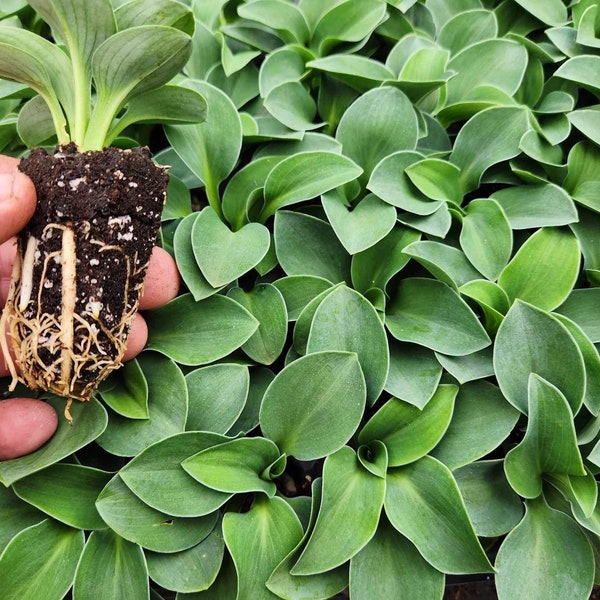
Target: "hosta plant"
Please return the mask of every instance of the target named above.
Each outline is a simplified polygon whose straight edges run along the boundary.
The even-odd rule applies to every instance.
[[[168,182],[165,169],[154,164],[147,150],[136,148],[118,149],[110,146],[129,124],[137,121],[202,120],[204,100],[192,91],[166,85],[184,66],[192,48],[189,34],[167,25],[136,25],[136,12],[115,13],[109,0],[82,3],[66,0],[32,0],[29,4],[51,27],[54,43],[26,29],[8,25],[0,29],[0,76],[29,86],[37,94],[21,109],[17,126],[24,140],[32,145],[54,139],[59,143],[54,153],[38,147],[19,166],[35,183],[38,199],[37,212],[20,236],[10,295],[3,315],[14,354],[13,380],[72,399],[88,400],[101,381],[121,363],[129,329],[136,311],[152,249],[157,235]],[[3,348],[6,361],[13,364],[6,342]]]
[[[55,436],[37,453],[0,464],[0,577],[4,597],[21,599],[45,589],[47,598],[156,598],[193,600],[440,598],[464,580],[491,580],[500,600],[588,599],[599,578],[600,514],[597,477],[600,470],[600,249],[600,22],[598,1],[524,0],[113,0],[117,30],[92,53],[89,124],[109,123],[108,138],[122,145],[149,142],[157,164],[170,166],[171,179],[158,241],[176,260],[184,283],[180,296],[145,315],[150,334],[145,352],[107,377],[89,403],[73,405],[73,426],[62,420]],[[152,104],[150,90],[113,102],[119,122],[95,112],[107,95],[98,63],[112,37],[136,35],[135,15],[193,34],[189,56],[168,65],[179,89],[207,99],[204,122],[118,126]],[[52,121],[60,143],[84,128],[83,145],[107,136],[73,118],[78,105],[57,76],[51,81],[62,110],[35,77],[21,86],[0,82],[0,141],[4,152],[18,155]],[[24,27],[8,35],[50,34],[19,1],[6,21]],[[48,63],[57,70],[73,53],[62,23],[32,2],[49,24],[62,53]],[[102,23],[95,14],[80,22]],[[63,401],[46,394],[52,407]]]

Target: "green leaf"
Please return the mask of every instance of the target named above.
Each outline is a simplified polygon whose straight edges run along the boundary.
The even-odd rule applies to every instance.
[[[146,504],[160,512],[179,517],[194,517],[207,515],[216,510],[229,499],[230,495],[217,492],[202,485],[190,477],[180,466],[183,460],[203,450],[230,440],[223,435],[207,432],[185,432],[161,440],[144,449],[120,470],[119,475],[131,491]]]
[[[480,279],[481,275],[473,266],[461,250],[444,243],[428,240],[414,242],[405,247],[403,252],[421,264],[437,279],[455,289],[473,280]]]
[[[431,215],[442,205],[441,201],[433,200],[417,189],[408,176],[407,171],[411,165],[419,163],[424,157],[418,152],[400,150],[386,156],[374,166],[371,176],[366,187],[387,203],[416,215]]]
[[[93,532],[88,539],[78,565],[73,588],[73,595],[84,600],[92,599],[105,600],[116,598],[130,598],[134,600],[142,600],[148,597],[149,590],[147,569],[142,549],[138,545],[124,539],[109,529]]]
[[[590,139],[597,144],[600,143],[600,112],[597,105],[589,108],[576,110],[567,114],[570,123]]]
[[[558,228],[542,228],[531,235],[499,276],[498,284],[504,289],[511,300],[518,298],[545,310],[552,310],[561,304],[567,297],[575,284],[579,273],[580,253],[577,239],[570,230]]]
[[[489,167],[517,156],[520,152],[519,144],[522,137],[528,128],[527,113],[520,107],[505,107],[499,106],[483,110],[471,118],[467,122],[460,130],[456,138],[453,150],[450,156],[450,161],[457,165],[461,170],[461,182],[465,192],[471,191],[478,187],[482,176]],[[487,149],[484,153],[480,151],[483,146]]]
[[[250,598],[258,600],[277,598],[265,586],[267,579],[277,565],[294,547],[302,536],[302,527],[292,508],[282,499],[277,497],[271,498],[256,496],[251,510],[242,514],[228,512],[223,519],[223,532],[226,545],[234,561],[238,577],[238,598]]]
[[[120,369],[112,373],[98,388],[103,400],[112,410],[121,415],[133,419],[145,419],[149,418],[148,405],[148,385],[146,380],[137,360],[133,359],[124,363]]]
[[[507,314],[498,331],[494,347],[494,367],[499,386],[507,400],[523,413],[528,411],[528,391],[530,374],[535,373],[560,390],[570,405],[573,414],[577,413],[581,405],[585,388],[585,373],[582,355],[575,341],[564,326],[550,314],[517,299]]]
[[[468,382],[493,376],[494,375],[493,364],[493,355],[491,346],[464,356],[448,356],[438,353],[435,354],[437,359],[445,370],[457,380],[461,384]]]
[[[288,321],[295,321],[310,301],[331,287],[331,283],[327,280],[320,277],[297,275],[295,276],[287,276],[277,280],[273,284],[281,293],[285,301]]]
[[[570,334],[577,344],[583,358],[586,376],[586,382],[585,393],[583,401],[586,407],[592,414],[596,415],[600,414],[600,356],[597,349],[580,327],[573,321],[563,315],[557,314],[554,316],[566,327]]]
[[[389,280],[408,263],[409,257],[404,254],[403,250],[409,244],[419,239],[420,234],[412,229],[396,224],[389,234],[373,246],[352,256],[351,272],[353,285],[356,290],[364,294],[370,289],[375,288],[385,290]]]
[[[135,96],[127,104],[126,111],[112,127],[106,139],[107,144],[112,144],[114,140],[127,127],[135,123],[155,123],[166,124],[189,123],[200,123],[205,120],[207,112],[207,103],[203,96],[191,89],[173,85],[167,85]]]
[[[264,108],[281,123],[292,130],[303,131],[320,128],[324,123],[313,122],[318,111],[316,103],[305,86],[298,81],[287,81],[272,88],[264,100]]]
[[[304,44],[307,40],[309,36],[309,29],[303,14],[301,10],[296,6],[282,0],[256,0],[249,4],[242,4],[238,9],[238,13],[242,18],[258,22],[275,30],[279,35],[283,41],[289,44],[293,43]]]
[[[323,14],[314,27],[310,47],[316,51],[318,55],[322,56],[329,53],[336,46],[343,42],[359,42],[368,37],[386,16],[385,5],[375,0],[349,0],[335,3]]]
[[[396,222],[396,211],[394,207],[383,201],[373,194],[368,194],[354,207],[349,210],[342,198],[332,193],[322,195],[321,199],[326,215],[338,238],[347,250],[349,254],[354,255],[371,247],[384,238],[393,228]]]
[[[459,205],[462,201],[462,192],[460,180],[460,170],[453,164],[443,160],[435,158],[427,158],[411,164],[406,167],[405,172],[411,181],[424,195],[433,200],[450,202]]]
[[[557,26],[565,24],[567,20],[567,10],[564,4],[559,0],[516,0],[517,3],[534,16],[545,24],[553,26]]]
[[[407,466],[389,470],[387,476],[387,486],[384,506],[387,516],[394,527],[414,544],[425,559],[437,569],[445,573],[476,573],[489,572],[493,570],[474,531],[456,482],[448,469],[434,458],[427,456]],[[435,530],[435,536],[430,535]]]
[[[196,261],[194,253],[194,249],[192,241],[192,232],[195,221],[199,218],[200,212],[194,212],[181,220],[178,225],[173,238],[173,246],[174,254],[180,274],[187,287],[195,300],[199,301],[214,294],[218,291],[210,285],[202,273]]]
[[[447,70],[457,73],[447,84],[446,107],[475,99],[477,91],[490,85],[510,96],[514,95],[520,86],[526,70],[528,55],[523,45],[511,40],[498,38],[481,41],[467,47],[455,55],[447,64]],[[494,65],[494,69],[489,68],[490,63]],[[442,112],[442,123],[445,117]]]
[[[262,199],[262,191],[267,177],[271,170],[283,159],[279,156],[265,156],[254,160],[236,172],[229,181],[223,195],[222,206],[224,216],[230,223],[234,231],[238,230],[250,221],[250,212]]]
[[[421,409],[429,402],[437,388],[442,374],[442,367],[431,350],[415,344],[398,342],[390,338],[390,367],[387,380],[384,389],[391,394]]]
[[[189,372],[185,377],[188,390],[189,404],[188,416],[186,426],[187,430],[205,431],[225,434],[240,415],[244,407],[248,393],[250,380],[248,366],[230,363],[220,363],[203,367]]]
[[[242,126],[237,110],[227,95],[216,87],[206,82],[195,80],[188,80],[184,84],[199,93],[206,99],[208,107],[206,120],[202,123],[194,125],[167,125],[165,130],[169,143],[196,177],[204,183],[209,200],[214,210],[220,215],[219,185],[232,171],[238,160],[242,142]]]
[[[523,517],[523,505],[522,500],[512,489],[507,481],[503,467],[503,460],[497,460],[486,460],[473,462],[457,469],[453,473],[466,507],[470,519],[478,536],[489,537],[499,537],[511,531]]]
[[[577,324],[589,339],[594,343],[600,343],[600,329],[597,317],[598,311],[600,307],[600,288],[595,287],[593,288],[579,288],[572,291],[567,298],[555,311],[565,316]]]
[[[391,526],[386,518],[382,516],[375,535],[362,550],[353,556],[350,563],[350,592],[353,600],[371,600],[397,597],[414,598],[441,598],[444,590],[444,575],[433,567],[423,558],[414,545]]]
[[[307,354],[322,351],[340,351],[355,352],[364,376],[367,390],[367,404],[373,405],[381,393],[387,377],[389,364],[389,354],[386,334],[381,320],[373,307],[362,295],[348,287],[343,285],[338,287],[325,297],[316,309],[311,326],[306,348]]]
[[[256,331],[242,346],[245,353],[256,362],[266,365],[272,364],[281,354],[287,337],[287,311],[284,298],[275,286],[266,283],[257,285],[247,293],[239,287],[229,290],[228,295],[249,311],[259,321],[260,325]]]
[[[55,131],[61,144],[70,141],[66,128],[66,123],[63,108],[71,116],[73,109],[69,86],[67,82],[72,79],[70,65],[66,56],[58,47],[47,40],[25,29],[13,27],[1,27],[0,32],[0,77],[25,84],[39,94],[45,101],[51,113]]]
[[[17,132],[19,136],[28,147],[33,147],[40,146],[55,138],[56,134],[51,112],[42,96],[38,96],[33,97],[22,106],[19,112],[17,122]]]
[[[21,531],[44,520],[46,515],[18,497],[11,487],[2,486],[0,489],[0,554],[11,539]]]
[[[314,529],[303,552],[291,571],[295,575],[306,575],[325,572],[343,564],[365,546],[375,533],[385,494],[385,480],[373,475],[361,465],[352,449],[344,446],[326,459],[323,472],[323,493],[318,515]],[[347,527],[347,523],[352,523],[352,527]]]
[[[588,54],[584,54],[580,56],[574,56],[564,61],[554,74],[554,76],[563,79],[574,82],[582,87],[590,90],[596,94],[600,94],[600,77],[598,74],[598,67],[600,64],[600,57]]]
[[[491,197],[501,206],[512,229],[527,229],[565,225],[576,222],[578,218],[576,207],[568,193],[563,188],[550,183],[521,186],[512,186],[494,192]]]
[[[315,217],[298,212],[280,210],[275,214],[274,233],[275,246],[279,263],[287,275],[308,275],[323,278],[334,283],[349,280],[350,257],[340,242],[329,224]]]
[[[381,63],[373,59],[355,54],[336,54],[310,61],[306,63],[307,68],[332,74],[332,76],[342,81],[350,87],[362,92],[379,87],[385,81],[394,79],[393,73]]]
[[[512,252],[512,233],[510,224],[500,205],[492,199],[472,200],[465,209],[460,236],[460,244],[467,257],[476,268],[488,279],[495,280],[506,265]]]
[[[236,279],[257,265],[264,257],[269,249],[270,237],[268,229],[259,223],[249,223],[235,232],[230,231],[211,207],[207,205],[195,220],[191,231],[193,251],[198,265],[202,273],[211,286],[217,288],[225,285]]]
[[[260,410],[260,424],[264,435],[275,442],[282,452],[302,460],[311,460],[331,454],[343,446],[355,432],[362,417],[366,399],[366,386],[356,353],[331,351],[311,353],[291,363],[279,372],[266,391]]]
[[[499,597],[504,600],[515,600],[526,597],[532,600],[542,600],[554,595],[580,600],[586,600],[590,595],[594,579],[594,558],[591,546],[581,529],[569,516],[548,506],[543,498],[526,503],[526,513],[524,518],[509,534],[502,543],[495,561],[496,575],[496,585]]]
[[[215,295],[195,303],[190,293],[177,298],[159,309],[146,313],[149,330],[148,348],[156,350],[182,364],[195,365],[207,364],[225,356],[241,346],[254,332],[258,326],[257,320],[245,309],[233,300],[221,295]]]
[[[524,439],[505,456],[505,471],[509,482],[518,494],[526,498],[535,498],[542,493],[542,474],[547,473],[567,474],[581,476],[585,474],[582,458],[577,447],[576,433],[573,424],[573,417],[568,403],[563,394],[554,386],[535,373],[529,375],[529,398],[527,430]]]
[[[188,35],[174,28],[156,25],[144,25],[123,30],[106,39],[95,51],[92,60],[92,74],[97,95],[97,99],[82,146],[89,149],[101,149],[114,117],[126,102],[134,96],[158,88],[173,78],[186,63],[191,51],[191,40]]]
[[[119,30],[143,24],[162,25],[174,27],[190,35],[194,33],[194,20],[192,11],[185,4],[172,0],[129,0],[118,7],[115,11],[115,16]]]
[[[224,551],[224,542],[221,527],[217,526],[205,539],[195,546],[181,552],[165,554],[148,551],[144,552],[150,578],[164,588],[182,593],[189,593],[205,590],[213,584],[223,563]]]
[[[47,519],[22,531],[13,537],[0,556],[0,579],[4,587],[3,596],[8,600],[20,600],[27,598],[39,597],[42,589],[44,598],[63,598],[71,585],[77,564],[84,547],[84,539],[83,532],[63,525],[51,519]]]
[[[272,169],[265,182],[264,193],[264,205],[259,218],[263,223],[280,208],[314,198],[334,188],[354,180],[362,173],[362,169],[350,159],[336,153],[317,151],[309,151],[296,154],[285,158]]]
[[[58,429],[52,438],[38,450],[28,455],[8,461],[0,462],[0,481],[7,486],[31,474],[39,471],[63,459],[87,445],[100,436],[107,426],[107,415],[105,410],[99,402],[93,400],[86,403],[74,403],[70,409],[73,420],[72,425],[65,418],[59,418]],[[52,396],[46,401],[61,415],[65,406],[65,399]]]
[[[508,310],[510,305],[508,297],[502,288],[495,283],[481,279],[468,282],[459,288],[459,293],[474,300],[479,304],[483,311],[485,318],[486,331],[490,333],[495,333],[503,319],[504,315]]]
[[[452,470],[470,463],[490,453],[502,443],[510,434],[517,422],[520,414],[506,400],[497,387],[486,381],[473,381],[462,385],[459,389],[450,423],[439,444],[430,453]]]
[[[475,315],[458,294],[445,284],[432,279],[418,278],[406,278],[400,282],[386,312],[386,325],[391,334],[398,340],[416,343],[436,351],[454,356],[466,355],[486,347],[490,344],[489,338]]]
[[[417,117],[411,102],[403,92],[392,87],[383,86],[365,93],[352,103],[341,118],[335,137],[342,145],[344,154],[348,156],[365,170],[359,180],[365,185],[378,162],[390,154],[403,150],[414,150],[417,144],[418,130]],[[366,139],[370,140],[369,144],[363,143]]]
[[[190,518],[173,517],[147,506],[133,494],[117,474],[100,494],[97,501],[97,508],[99,513],[112,530],[127,540],[148,549],[159,552],[177,552],[194,546],[206,537],[214,527],[217,517],[216,513],[202,517]]]
[[[447,430],[453,412],[458,386],[441,384],[432,397],[422,409],[394,398],[385,403],[379,410],[365,425],[360,432],[358,440],[360,444],[367,444],[376,440],[380,441],[386,446],[388,453],[388,462],[390,467],[396,467],[405,465],[420,459],[436,446]]]
[[[280,456],[277,446],[269,440],[260,437],[234,439],[202,450],[182,462],[183,469],[199,482],[211,489],[226,493],[244,493],[262,491],[271,497],[275,494],[276,488],[269,476],[269,468],[277,461]]]
[[[471,45],[484,40],[496,38],[498,33],[498,23],[493,11],[479,8],[474,8],[456,14],[442,25],[438,35],[437,41],[442,47],[450,49],[453,54],[457,54],[461,50]]]
[[[49,467],[40,472],[31,475],[15,483],[13,488],[19,497],[58,520],[74,528],[90,530],[106,528],[105,524],[100,517],[94,505],[96,498],[111,477],[110,473],[79,465],[61,463]]]
[[[183,431],[187,413],[187,391],[182,372],[174,362],[158,354],[152,353],[144,353],[138,357],[139,364],[148,383],[149,391],[149,417],[145,419],[131,419],[112,412],[109,415],[109,425],[98,441],[104,449],[119,456],[133,456],[148,445],[168,436]]]

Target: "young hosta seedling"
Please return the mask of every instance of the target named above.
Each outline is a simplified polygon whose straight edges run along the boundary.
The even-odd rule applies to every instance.
[[[50,26],[57,44],[22,28],[0,26],[0,77],[26,84],[37,93],[22,112],[19,130],[23,138],[44,141],[55,135],[59,144],[53,154],[35,147],[19,168],[34,181],[38,199],[38,210],[20,237],[10,293],[0,324],[0,331],[9,330],[9,341],[0,336],[2,351],[12,370],[13,386],[20,380],[32,388],[40,388],[68,398],[66,416],[72,399],[88,400],[101,380],[120,365],[128,334],[138,303],[165,201],[168,174],[153,163],[146,148],[123,150],[110,146],[123,129],[134,122],[199,122],[205,117],[206,101],[195,91],[167,84],[184,66],[192,49],[190,35],[170,26],[127,23],[127,28],[118,31],[110,0],[28,0],[30,4]],[[40,124],[41,131],[32,132],[31,119]],[[168,14],[169,4],[181,4],[164,0],[164,14]],[[43,131],[43,123],[53,123],[52,131]]]

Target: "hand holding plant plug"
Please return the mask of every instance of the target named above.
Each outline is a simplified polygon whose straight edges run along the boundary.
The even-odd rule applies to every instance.
[[[35,210],[36,198],[35,189],[30,179],[17,169],[18,159],[0,155],[0,306],[5,305],[16,249],[15,235],[22,229]],[[29,398],[13,398],[0,402],[0,460],[15,458],[36,450],[51,437],[57,426],[57,415],[49,404]],[[142,310],[155,308],[164,304],[177,295],[179,280],[176,264],[169,254],[161,248],[155,247],[151,257],[144,289],[139,305]],[[132,324],[123,359],[129,360],[135,357],[144,347],[147,337],[147,327],[142,316],[137,313]],[[9,375],[8,369],[0,358],[0,377]]]
[[[38,207],[25,229],[20,233],[9,292],[1,323],[9,332],[10,345],[1,337],[3,356],[13,378],[11,390],[20,382],[67,398],[66,418],[72,399],[89,400],[100,382],[124,360],[129,332],[135,332],[135,319],[160,222],[168,178],[165,169],[152,163],[148,149],[134,147],[123,150],[111,146],[126,127],[135,122],[181,122],[203,120],[205,101],[197,92],[167,84],[182,68],[190,54],[190,35],[173,27],[158,25],[137,25],[133,17],[116,18],[109,0],[87,3],[34,1],[29,3],[51,27],[55,38],[66,46],[67,53],[48,40],[29,31],[5,26],[0,33],[0,76],[23,83],[38,93],[19,115],[19,135],[32,147],[55,138],[58,143],[53,153],[37,146],[18,168],[33,180],[37,193]]]

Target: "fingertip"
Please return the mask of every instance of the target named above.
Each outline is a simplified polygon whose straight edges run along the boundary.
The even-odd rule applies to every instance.
[[[33,182],[24,174],[19,171],[8,173],[0,172],[0,243],[2,243],[20,231],[27,223],[35,211],[36,203],[36,194]]]
[[[58,427],[58,416],[52,407],[44,401],[29,398],[14,398],[0,401],[0,461],[14,459],[28,454],[38,449],[50,439]]]
[[[143,317],[139,313],[136,314],[132,323],[127,341],[126,348],[123,358],[123,361],[127,361],[136,357],[145,347],[148,337],[148,327]]]
[[[179,291],[180,279],[176,262],[167,251],[159,247],[155,247],[151,257],[145,281],[144,290],[140,299],[140,309],[144,310],[148,310],[160,307],[176,297]]]

